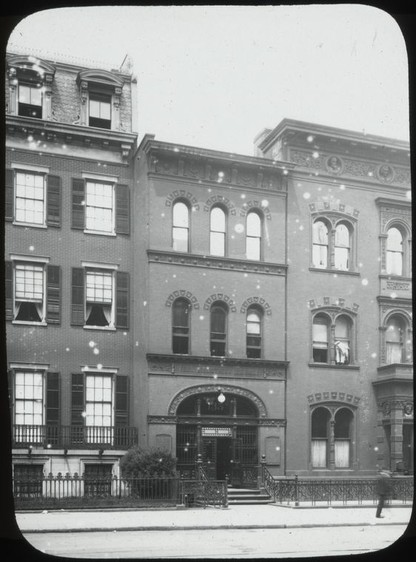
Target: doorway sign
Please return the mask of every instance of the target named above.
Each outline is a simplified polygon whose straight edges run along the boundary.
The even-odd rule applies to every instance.
[[[202,437],[232,437],[232,428],[222,427],[202,427],[201,430]]]

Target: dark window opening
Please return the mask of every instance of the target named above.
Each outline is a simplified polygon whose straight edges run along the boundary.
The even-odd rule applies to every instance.
[[[211,356],[226,356],[226,323],[227,313],[224,307],[220,305],[211,307],[211,321],[210,344],[210,350]]]
[[[33,302],[21,302],[18,306],[18,311],[15,320],[19,321],[34,322],[41,322],[42,320],[38,310],[38,305]]]
[[[173,309],[172,344],[173,353],[178,354],[189,354],[189,324],[190,306],[187,300],[182,299],[178,299],[174,302]]]
[[[100,304],[95,303],[91,305],[91,310],[87,313],[86,325],[97,326],[109,326],[110,322],[107,318],[111,312],[110,307]]]

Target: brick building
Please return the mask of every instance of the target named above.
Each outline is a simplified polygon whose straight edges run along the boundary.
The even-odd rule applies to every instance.
[[[14,474],[119,474],[119,459],[133,444],[156,446],[171,451],[182,474],[191,474],[199,452],[210,476],[222,479],[227,474],[234,484],[253,485],[262,454],[272,474],[351,475],[373,473],[377,463],[412,470],[413,419],[411,333],[411,234],[409,146],[404,142],[288,120],[257,136],[253,157],[157,141],[151,134],[137,141],[136,82],[130,72],[94,69],[9,53],[7,61],[6,100],[6,289],[7,353],[13,434]]]

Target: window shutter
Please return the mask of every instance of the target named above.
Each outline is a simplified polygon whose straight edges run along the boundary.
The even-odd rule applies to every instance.
[[[5,319],[10,321],[13,320],[13,265],[11,261],[6,261],[5,264]]]
[[[84,410],[84,377],[83,373],[79,373],[75,374],[72,374],[71,411],[71,425],[76,426],[84,426],[84,418],[82,414]]]
[[[72,284],[71,321],[71,325],[79,325],[83,326],[85,322],[84,311],[84,268],[72,268]]]
[[[61,320],[61,300],[60,295],[61,275],[60,266],[48,265],[47,268],[47,323],[52,324],[60,324]]]
[[[61,227],[61,179],[59,176],[47,175],[47,222],[48,226],[57,227]]]
[[[116,375],[115,386],[115,427],[125,426],[124,427],[129,425],[129,377],[122,375]]]
[[[130,220],[129,189],[129,185],[116,185],[116,234],[130,234]]]
[[[5,184],[5,220],[10,221],[14,220],[14,173],[13,169],[6,169]]]
[[[46,425],[59,425],[60,421],[60,378],[59,373],[53,372],[47,372],[46,379]]]
[[[73,178],[72,183],[72,229],[85,229],[85,189],[84,180],[77,178]]]
[[[129,327],[129,272],[122,272],[118,271],[116,274],[116,328],[128,329]]]

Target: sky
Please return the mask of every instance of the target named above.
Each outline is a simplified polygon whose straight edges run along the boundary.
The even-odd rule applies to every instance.
[[[282,6],[108,6],[60,8],[38,12],[28,16],[17,25],[10,36],[8,50],[31,49],[37,56],[59,60],[68,57],[87,66],[120,68],[127,54],[138,82],[138,135],[153,134],[159,140],[242,154],[253,154],[253,139],[263,128],[275,128],[283,118],[294,119],[404,140],[409,139],[408,66],[405,43],[399,26],[387,12],[365,5],[317,5]]]

